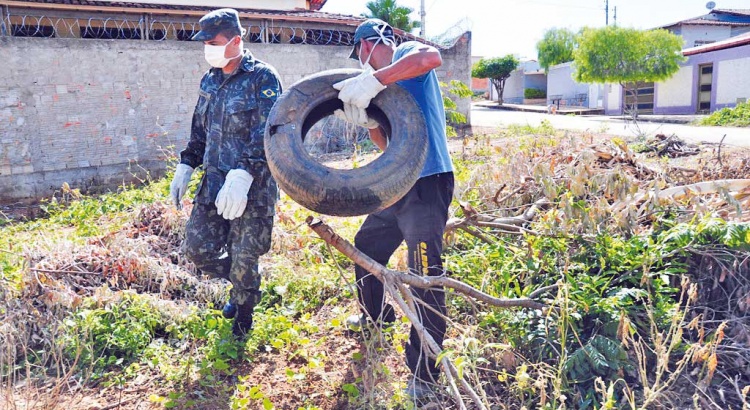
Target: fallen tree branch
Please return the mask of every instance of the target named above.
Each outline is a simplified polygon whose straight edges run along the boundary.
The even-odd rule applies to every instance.
[[[634,196],[622,201],[618,201],[611,205],[611,210],[615,212],[621,211],[630,205],[635,205],[646,199],[649,195],[653,195],[658,199],[664,199],[679,200],[685,198],[688,194],[699,195],[715,194],[721,192],[736,193],[732,196],[736,198],[741,198],[750,191],[750,179],[728,179],[724,180],[707,181],[686,185],[673,187],[661,190],[651,190],[644,192],[639,192]]]
[[[505,308],[516,307],[523,307],[535,309],[544,309],[549,307],[545,304],[528,298],[516,298],[512,299],[498,298],[485,293],[463,282],[448,277],[444,275],[438,276],[419,276],[389,269],[381,265],[357,249],[350,243],[338,235],[325,223],[312,217],[308,217],[307,222],[309,227],[324,240],[350,259],[371,273],[381,281],[388,277],[392,277],[402,283],[414,287],[424,289],[447,288],[451,289],[493,306]],[[550,289],[544,288],[542,293]]]
[[[539,211],[549,208],[550,204],[546,198],[542,198],[538,200],[521,215],[513,217],[490,218],[478,214],[467,204],[460,204],[466,217],[462,218],[451,218],[446,224],[446,233],[456,229],[461,229],[485,242],[492,245],[495,242],[473,227],[487,227],[495,229],[497,233],[514,234],[527,233],[535,235],[541,235],[537,232],[522,227],[531,222],[536,216]]]
[[[434,359],[438,358],[442,352],[442,348],[438,345],[422,324],[410,293],[403,285],[425,289],[452,289],[460,293],[494,306],[506,308],[511,307],[524,307],[536,309],[546,309],[548,305],[528,298],[508,299],[496,298],[457,280],[444,276],[420,276],[391,270],[378,263],[357,249],[349,242],[334,232],[332,228],[320,220],[310,216],[306,220],[309,227],[327,243],[335,248],[350,259],[368,271],[384,284],[384,288],[390,295],[411,322],[422,343],[425,354]],[[466,408],[455,381],[459,372],[446,356],[440,359],[440,364],[453,393],[454,398],[462,409]],[[463,378],[459,378],[460,384],[478,408],[483,409],[488,409],[471,385]],[[538,290],[531,294],[537,296],[557,287],[553,285]]]

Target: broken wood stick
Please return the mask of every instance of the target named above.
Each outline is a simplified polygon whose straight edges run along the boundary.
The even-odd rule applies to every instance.
[[[516,307],[522,307],[536,309],[547,309],[547,305],[529,298],[498,298],[485,293],[463,282],[444,276],[419,276],[389,269],[380,264],[354,247],[352,244],[335,233],[332,228],[319,219],[309,216],[306,221],[309,227],[321,238],[357,264],[361,266],[380,280],[391,278],[413,287],[425,289],[438,288],[448,288],[493,306],[505,308]]]
[[[391,270],[378,263],[357,249],[349,242],[334,232],[332,228],[320,220],[310,216],[305,220],[309,227],[328,244],[334,247],[350,259],[368,271],[384,284],[384,289],[393,299],[410,321],[416,333],[422,342],[424,353],[435,360],[440,357],[443,350],[425,328],[422,323],[411,292],[404,285],[426,289],[439,289],[448,288],[467,296],[497,307],[523,307],[546,310],[548,306],[531,298],[504,299],[491,296],[460,281],[444,276],[420,276]],[[488,408],[467,380],[459,376],[458,370],[445,354],[441,356],[440,365],[451,389],[452,395],[459,405],[460,410],[467,408],[460,393],[456,380],[478,408],[484,410]],[[554,285],[538,289],[530,295],[536,297],[558,286]]]

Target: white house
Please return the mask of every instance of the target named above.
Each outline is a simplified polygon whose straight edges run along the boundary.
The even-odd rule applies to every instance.
[[[732,38],[682,50],[687,59],[676,74],[667,81],[656,83],[648,89],[644,88],[639,90],[639,111],[653,109],[653,114],[684,114],[707,113],[727,107],[735,107],[737,103],[747,101],[750,97],[750,36],[750,32]],[[604,111],[608,114],[622,113],[622,87],[614,85],[608,85]],[[642,96],[653,96],[650,101],[643,100]]]
[[[524,97],[524,90],[530,88],[547,91],[547,77],[544,71],[536,60],[527,60],[519,63],[518,68],[511,73],[510,77],[506,80],[503,95],[503,102],[513,104],[519,104],[523,103]],[[490,100],[498,100],[497,92],[490,83]]]
[[[573,76],[575,68],[572,62],[567,62],[550,67],[547,78],[548,82],[547,87],[547,96],[549,104],[554,104],[583,107],[595,109],[604,106],[601,100],[602,90],[602,85],[594,84],[579,83],[574,80]]]
[[[660,27],[683,37],[684,41],[683,54],[687,59],[676,74],[668,80],[660,83],[639,83],[634,94],[624,95],[622,87],[612,83],[605,87],[604,109],[607,114],[619,114],[623,112],[623,106],[632,107],[637,103],[638,112],[644,114],[685,114],[708,113],[726,107],[732,107],[750,96],[750,63],[750,9],[716,9],[705,15]]]
[[[660,27],[683,37],[684,41],[683,48],[691,48],[727,39],[731,37],[735,37],[745,33],[750,32],[750,9],[715,9],[705,15],[685,20]]]

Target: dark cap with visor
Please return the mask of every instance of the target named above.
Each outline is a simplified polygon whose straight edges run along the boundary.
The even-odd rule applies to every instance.
[[[349,57],[353,59],[358,59],[357,50],[357,46],[361,40],[389,39],[395,43],[394,32],[392,27],[384,21],[376,18],[372,18],[366,20],[358,26],[355,32],[352,51]]]
[[[193,36],[190,40],[199,41],[209,41],[213,39],[220,33],[227,30],[237,30],[241,36],[244,31],[241,26],[238,12],[230,8],[224,8],[212,11],[202,17],[199,22],[200,26],[200,31]]]

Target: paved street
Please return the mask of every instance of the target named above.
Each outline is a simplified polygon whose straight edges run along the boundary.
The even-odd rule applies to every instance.
[[[512,124],[537,126],[546,118],[556,129],[587,130],[625,137],[633,137],[644,133],[650,136],[660,133],[668,135],[674,134],[687,141],[696,142],[719,142],[725,134],[727,135],[724,141],[726,145],[750,146],[750,128],[718,127],[699,127],[686,125],[646,122],[639,122],[637,126],[618,119],[605,116],[581,116],[555,115],[493,109],[477,106],[473,106],[471,114],[471,125],[477,127],[505,127]]]

